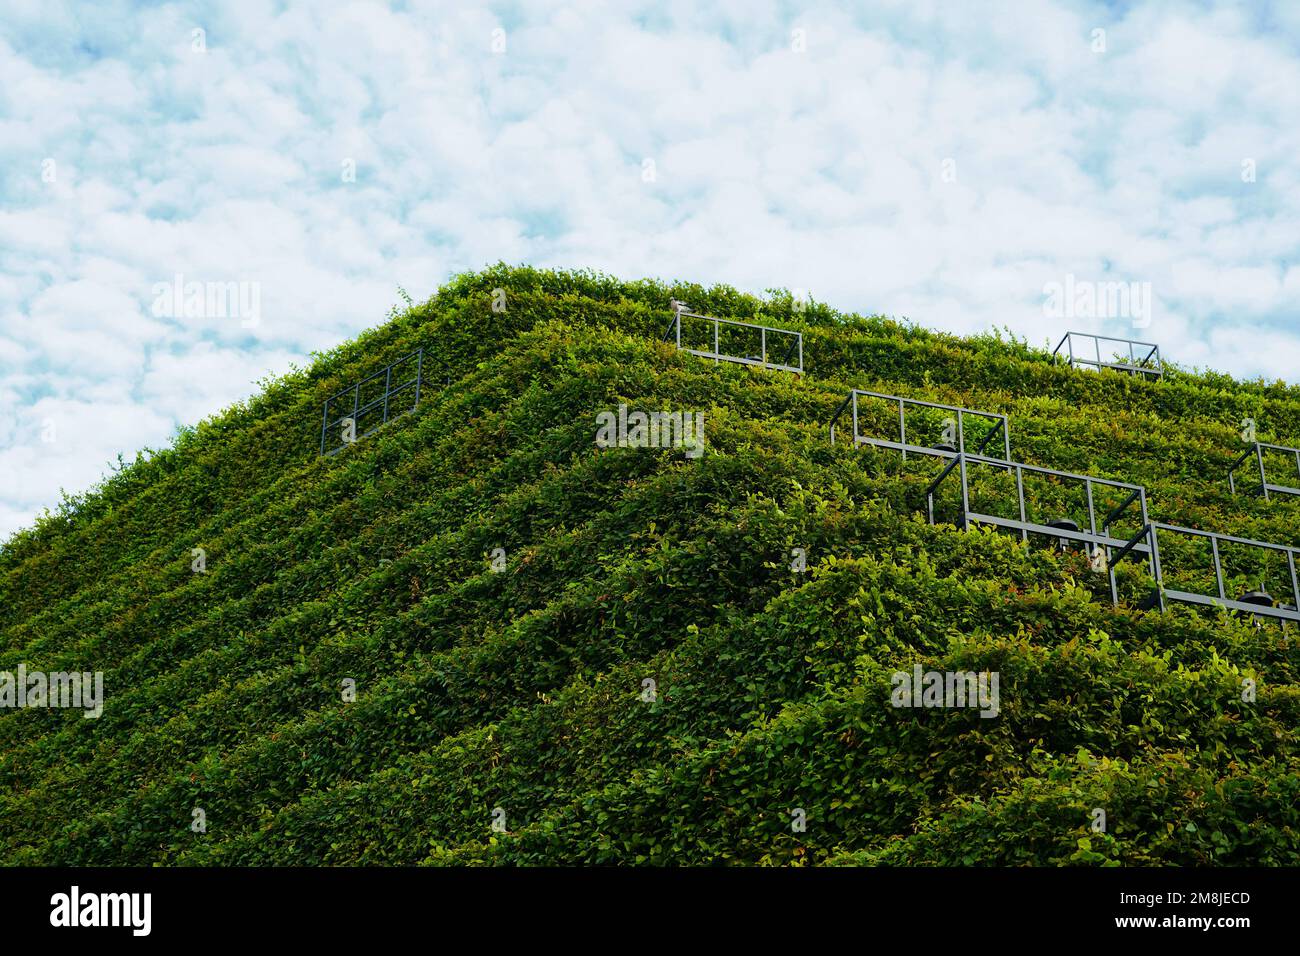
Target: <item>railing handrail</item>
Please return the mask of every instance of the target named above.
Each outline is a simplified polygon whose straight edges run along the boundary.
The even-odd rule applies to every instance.
[[[423,366],[423,348],[419,348],[398,358],[376,371],[328,397],[322,405],[322,419],[320,441],[320,451],[322,455],[334,454],[355,439],[346,439],[344,444],[332,449],[327,448],[327,437],[330,427],[352,420],[354,424],[363,415],[383,407],[383,421],[364,432],[369,434],[393,417],[414,410],[420,400]],[[359,400],[362,386],[381,377],[385,378],[383,394],[360,405]],[[414,387],[414,402],[410,406],[390,415],[390,398]],[[393,370],[415,359],[414,376],[393,386]],[[353,398],[351,407],[344,406],[343,413],[332,420],[328,417],[331,403],[350,394]]]
[[[957,417],[959,432],[957,440],[959,450],[965,451],[965,416],[972,416],[992,422],[992,426],[976,445],[974,454],[978,455],[984,452],[991,440],[1001,433],[1004,439],[1004,458],[998,461],[1008,462],[1010,458],[1009,433],[1009,419],[1006,414],[986,411],[856,388],[852,388],[830,418],[828,425],[831,441],[834,441],[836,425],[846,409],[852,404],[855,411],[855,429],[853,439],[855,443],[864,443],[903,450],[905,458],[907,450],[928,451],[920,447],[906,444],[906,424],[903,411],[907,405],[955,413]],[[895,405],[899,418],[899,441],[879,440],[859,435],[856,426],[857,401],[860,396],[885,401]]]
[[[1256,540],[1222,533],[1191,528],[1160,522],[1151,522],[1156,529],[1183,534],[1214,539],[1219,542],[1223,542],[1261,548],[1300,556],[1300,547]]]
[[[325,400],[326,405],[340,397],[356,390],[361,386],[385,374],[397,366],[413,358],[418,358],[423,350],[417,349],[382,367],[377,371],[361,379],[331,395]]]
[[[802,332],[798,330],[790,330],[732,319],[725,318],[687,311],[684,310],[675,314],[675,321],[682,316],[705,319],[709,321],[714,322],[762,330],[793,336],[801,336]]]
[[[907,404],[916,405],[944,410],[959,411],[963,413],[1006,421],[1008,416],[1002,413],[991,412],[907,397],[875,392],[863,389],[853,388],[850,392],[850,397],[854,394],[894,401],[902,401]]]
[[[663,337],[663,341],[668,342],[676,332],[676,345],[679,350],[708,359],[803,374],[803,330],[788,329],[697,313],[684,308],[674,309],[673,317]],[[758,331],[760,338],[760,352],[757,357],[737,355],[721,351],[720,332],[722,325]],[[712,324],[712,349],[693,348],[683,344],[682,316],[700,319]],[[770,333],[787,337],[788,344],[781,359],[777,361],[773,350],[769,349]],[[798,365],[789,364],[796,351],[798,355]]]
[[[1067,472],[1031,464],[994,458],[965,452],[958,453],[958,457],[965,457],[969,462],[994,465],[1004,469],[1009,465],[1014,468],[1033,473],[1051,475],[1056,477],[1105,485],[1142,493],[1146,491],[1144,486],[1128,482],[1077,473]]]
[[[1064,346],[1069,343],[1068,361],[1071,365],[1078,364],[1103,368],[1109,368],[1153,372],[1162,377],[1164,373],[1163,363],[1159,353],[1159,345],[1155,343],[1095,333],[1074,330],[1066,332],[1051,354],[1053,361]],[[1128,346],[1129,361],[1106,361],[1101,358],[1101,342],[1119,343]],[[1087,358],[1075,354],[1073,340],[1075,336],[1093,342],[1096,358]],[[1150,349],[1145,356],[1138,358],[1134,351],[1135,346]]]
[[[1072,336],[1076,336],[1104,341],[1117,342],[1153,348],[1158,350],[1159,345],[1155,343],[1109,336],[1096,333],[1091,333],[1079,331],[1068,331],[1053,352],[1054,356],[1059,350]]]
[[[1300,448],[1265,442],[1256,441],[1252,443],[1260,448],[1289,452],[1294,454],[1300,452]]]
[[[366,404],[353,409],[348,409],[346,413],[327,423],[329,424],[338,424],[350,418],[356,418],[383,405],[388,398],[415,386],[416,382],[412,379],[394,387],[386,391],[385,394],[371,400]]]

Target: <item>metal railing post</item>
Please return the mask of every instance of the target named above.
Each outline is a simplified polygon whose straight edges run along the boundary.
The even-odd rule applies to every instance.
[[[906,445],[905,406],[904,399],[899,398],[898,405],[900,444]],[[907,457],[907,451],[905,447],[901,449],[903,460],[906,461]]]
[[[1027,523],[1027,516],[1024,487],[1023,482],[1023,466],[1017,462],[1015,469],[1019,515],[1022,525]],[[1028,543],[1028,530],[1022,526],[1021,531],[1022,542]]]
[[[1097,531],[1096,525],[1092,482],[1089,478],[1085,483],[1086,497],[1089,516],[1089,529],[1091,534],[1096,535]]]
[[[961,523],[964,531],[969,529],[968,513],[969,511],[969,497],[968,478],[966,460],[964,453],[959,453],[958,458],[960,465],[961,497],[962,506]]]
[[[1262,446],[1259,442],[1256,442],[1256,449],[1261,485],[1263,496],[1266,501],[1270,500],[1268,485],[1266,478]]]
[[[1216,588],[1220,599],[1226,599],[1226,590],[1223,579],[1221,559],[1216,536],[1211,536],[1212,557],[1214,570],[1216,578]]]
[[[1166,609],[1164,594],[1162,572],[1158,542],[1158,530],[1153,523],[1150,527],[1149,548],[1151,556],[1151,563],[1156,584],[1159,611],[1163,613]]]
[[[1297,573],[1295,561],[1295,552],[1289,549],[1286,551],[1287,557],[1288,569],[1293,592],[1293,607],[1300,611],[1300,580],[1297,579]]]

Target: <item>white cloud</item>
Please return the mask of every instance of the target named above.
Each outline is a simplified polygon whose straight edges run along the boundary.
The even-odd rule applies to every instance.
[[[829,4],[643,2],[615,7],[591,2],[520,9],[507,18],[485,4],[383,4],[93,5],[75,19],[45,3],[9,3],[0,33],[0,138],[7,152],[0,197],[0,403],[12,411],[0,433],[0,535],[26,522],[64,488],[85,488],[118,453],[165,442],[178,422],[194,421],[253,391],[252,382],[375,324],[395,300],[399,283],[421,299],[451,272],[504,260],[734,284],[753,291],[786,284],[842,308],[907,315],[920,323],[966,333],[1004,324],[1036,341],[1058,339],[1068,323],[1043,317],[1043,284],[1064,279],[1150,281],[1158,312],[1140,337],[1160,340],[1171,360],[1293,378],[1300,342],[1290,311],[1300,289],[1295,222],[1300,209],[1300,50],[1293,12],[1065,3],[978,6],[901,1],[847,11]],[[263,321],[251,330],[230,317],[154,317],[151,288],[179,273],[193,281],[258,283]],[[58,443],[41,443],[38,422],[52,414],[65,423]],[[491,52],[494,28],[506,28],[506,52]],[[206,53],[192,51],[193,28],[205,29]],[[356,183],[341,181],[343,161],[356,162]],[[1096,28],[1106,30],[1106,52],[1091,49]],[[642,160],[654,160],[655,182],[642,181]],[[42,161],[53,158],[58,175],[44,182]],[[1242,182],[1243,162],[1255,164],[1255,182]]]

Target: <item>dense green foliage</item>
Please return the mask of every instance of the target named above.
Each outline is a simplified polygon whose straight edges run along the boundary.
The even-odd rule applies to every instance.
[[[1222,473],[1241,448],[1240,420],[1254,417],[1264,440],[1300,439],[1300,390],[1174,369],[1162,383],[1068,369],[1027,344],[994,336],[962,339],[814,305],[798,312],[785,292],[759,300],[733,291],[501,267],[458,277],[434,297],[193,429],[12,539],[0,553],[0,669],[103,670],[107,702],[99,720],[54,708],[0,711],[0,858],[11,864],[516,864],[610,862],[670,864],[1294,864],[1300,861],[1300,765],[1293,746],[1300,707],[1300,656],[1291,630],[1182,606],[1161,614],[1114,606],[1083,556],[923,521],[921,492],[940,464],[828,442],[825,422],[854,386],[1007,413],[1018,460],[1144,484],[1155,519],[1300,545],[1300,500],[1230,495]],[[704,361],[659,342],[674,294],[701,311],[804,330],[805,377]],[[329,394],[422,345],[429,385],[419,408],[333,458],[317,455],[321,403]],[[644,410],[703,410],[706,452],[595,447],[595,416],[622,403]],[[890,673],[924,669],[999,672],[1001,713],[890,707]],[[1237,555],[1229,563],[1231,586],[1287,591],[1279,571]],[[1171,546],[1165,560],[1174,583],[1207,588],[1205,556]],[[1079,508],[1060,488],[1037,488],[1044,517]],[[1123,594],[1132,599],[1144,584],[1139,566],[1123,567]],[[791,548],[807,549],[807,573],[791,571]],[[191,548],[207,551],[206,573],[191,571]],[[978,478],[977,494],[999,494],[994,474]],[[1106,833],[1091,829],[1095,807],[1106,810]],[[493,289],[505,289],[507,311],[492,311]],[[191,829],[195,807],[206,813],[206,833]],[[502,572],[484,556],[504,548]]]

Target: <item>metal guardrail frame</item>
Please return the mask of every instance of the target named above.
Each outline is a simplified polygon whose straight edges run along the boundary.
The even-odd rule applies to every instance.
[[[700,357],[713,359],[715,363],[723,361],[803,374],[803,343],[802,332],[788,330],[699,314],[684,309],[674,310],[674,316],[663,337],[664,343],[674,339],[678,349]],[[719,345],[720,331],[722,325],[756,329],[760,331],[760,355],[758,359],[721,353]],[[681,320],[683,316],[702,319],[713,324],[713,347],[711,351],[683,347],[681,341]],[[791,341],[780,361],[768,361],[768,333],[790,337]],[[798,365],[790,365],[790,359],[797,354]]]
[[[905,460],[909,451],[934,456],[951,458],[966,451],[964,431],[966,416],[973,416],[993,420],[996,424],[976,446],[974,454],[982,454],[993,437],[1000,431],[1003,439],[1004,462],[1010,462],[1009,423],[1006,415],[853,388],[837,409],[829,423],[830,441],[834,444],[837,421],[850,406],[854,445],[865,444],[901,451]],[[954,413],[956,417],[957,453],[939,448],[915,445],[906,441],[906,406],[924,407]],[[860,420],[858,408],[859,396],[882,400],[897,404],[899,431],[899,441],[876,438],[861,434],[859,427]]]
[[[1300,623],[1300,574],[1296,571],[1300,558],[1300,548],[1149,520],[1143,486],[1012,462],[1009,467],[1016,473],[1019,519],[971,511],[967,462],[1006,469],[1008,461],[959,453],[926,488],[927,518],[934,525],[934,493],[947,475],[956,470],[960,476],[962,494],[960,527],[966,531],[973,522],[1019,531],[1024,542],[1031,533],[1081,542],[1104,550],[1112,603],[1119,604],[1115,569],[1125,558],[1145,556],[1154,585],[1153,606],[1164,612],[1169,601],[1226,609],[1285,622]],[[1285,554],[1293,603],[1268,606],[1228,598],[1220,549],[1222,544],[1235,544]],[[1087,530],[1073,531],[1026,520],[1023,473],[1027,472],[1084,482],[1088,493],[1089,522]],[[1211,595],[1165,587],[1159,540],[1160,532],[1209,539],[1218,595]],[[1130,489],[1130,495],[1107,516],[1098,530],[1092,486],[1099,484]],[[1142,527],[1127,541],[1109,534],[1111,524],[1135,503],[1139,506]]]
[[[326,399],[323,405],[321,432],[321,454],[326,456],[335,454],[372,433],[392,419],[412,411],[418,406],[422,382],[422,348],[401,357],[373,374],[362,379]],[[359,417],[382,407],[382,417],[379,423],[348,441],[331,448],[327,448],[327,439],[330,428],[340,426],[350,419],[355,423]],[[360,406],[361,387],[380,378],[384,377],[384,390],[382,395]],[[393,370],[411,360],[415,359],[415,377],[394,387],[392,383]],[[350,394],[352,398],[351,410],[334,419],[330,419],[330,404]],[[392,411],[392,397],[413,388],[415,392],[411,406]]]
[[[1027,542],[1031,533],[1067,540],[1079,541],[1094,548],[1104,548],[1112,603],[1119,604],[1114,567],[1126,557],[1146,556],[1159,593],[1158,548],[1149,518],[1144,486],[966,453],[958,453],[926,489],[927,517],[930,524],[935,524],[934,495],[940,484],[953,471],[958,471],[961,489],[961,528],[967,531],[972,522],[1020,532],[1021,540]],[[1088,526],[1086,530],[1074,531],[1028,520],[1023,476],[1027,473],[1046,475],[1066,480],[1085,483],[1088,509]],[[970,503],[968,463],[984,464],[1013,472],[1016,478],[1018,519],[972,511]],[[1105,517],[1099,528],[1093,488],[1098,485],[1128,490],[1128,497]],[[1132,538],[1120,538],[1110,534],[1110,525],[1136,503],[1139,508],[1142,529]],[[1112,554],[1112,549],[1119,549],[1118,554]]]
[[[1162,603],[1165,598],[1185,603],[1205,606],[1222,607],[1246,613],[1300,623],[1300,580],[1297,576],[1297,559],[1300,549],[1289,546],[1162,523],[1152,522],[1153,538],[1161,531],[1188,536],[1204,537],[1210,540],[1212,557],[1216,580],[1217,597],[1188,591],[1166,589],[1163,585],[1163,573],[1159,563],[1158,543],[1155,547],[1158,587]],[[1270,607],[1227,598],[1220,549],[1221,542],[1285,553],[1291,586],[1293,604]]]
[[[1228,471],[1228,477],[1231,493],[1236,493],[1236,485],[1234,473],[1252,454],[1256,457],[1260,481],[1260,488],[1265,500],[1269,500],[1270,492],[1275,492],[1300,496],[1300,487],[1295,487],[1273,484],[1267,480],[1264,456],[1265,449],[1290,453],[1296,460],[1297,479],[1300,479],[1300,449],[1256,441],[1232,464]]]
[[[1068,362],[1073,367],[1084,365],[1102,369],[1107,368],[1130,374],[1140,374],[1145,378],[1162,379],[1164,372],[1157,344],[1082,332],[1071,331],[1067,332],[1052,354],[1053,359],[1068,342]],[[1103,341],[1127,345],[1129,353],[1129,363],[1102,361],[1100,346]],[[1086,339],[1091,339],[1094,345],[1095,358],[1089,359],[1076,355],[1074,351],[1074,336]],[[1145,356],[1139,360],[1136,356],[1135,346],[1149,350]]]

